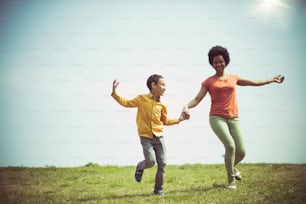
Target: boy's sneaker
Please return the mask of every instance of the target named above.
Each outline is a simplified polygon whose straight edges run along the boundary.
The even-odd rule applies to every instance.
[[[239,181],[243,180],[242,179],[241,173],[236,169],[235,170],[235,179]]]
[[[164,192],[161,190],[156,190],[155,188],[154,193],[154,195],[164,195]]]
[[[227,189],[234,190],[238,189],[237,188],[235,181],[231,182],[228,186]]]
[[[141,181],[144,170],[137,170],[136,168],[135,173],[135,179],[138,183],[139,182]]]

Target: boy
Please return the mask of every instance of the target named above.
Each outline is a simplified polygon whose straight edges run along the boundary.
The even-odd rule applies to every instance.
[[[149,94],[138,95],[137,97],[131,100],[128,100],[120,96],[116,92],[119,82],[116,80],[113,81],[112,96],[119,104],[125,107],[136,107],[138,108],[136,121],[138,129],[138,133],[143,150],[144,157],[145,159],[137,164],[135,172],[135,179],[138,183],[141,181],[144,169],[153,167],[157,161],[157,166],[158,166],[155,180],[154,195],[163,195],[162,187],[164,180],[164,176],[166,163],[165,144],[163,134],[163,126],[177,124],[185,119],[182,114],[178,119],[169,119],[167,116],[167,108],[165,104],[160,101],[160,97],[165,93],[165,83],[164,78],[160,75],[155,74],[149,77],[147,81],[147,87],[151,90]]]

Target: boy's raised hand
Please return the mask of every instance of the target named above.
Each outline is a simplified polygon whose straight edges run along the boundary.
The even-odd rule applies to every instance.
[[[116,79],[113,81],[112,92],[113,93],[117,92],[116,91],[117,86],[118,88],[119,83]]]

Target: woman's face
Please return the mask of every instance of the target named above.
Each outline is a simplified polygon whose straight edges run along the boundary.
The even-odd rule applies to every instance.
[[[214,69],[215,69],[217,74],[221,74],[223,73],[226,66],[226,63],[222,55],[218,55],[213,58],[213,63],[212,65]]]

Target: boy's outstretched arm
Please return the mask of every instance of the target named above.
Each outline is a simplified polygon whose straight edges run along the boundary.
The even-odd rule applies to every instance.
[[[122,97],[117,94],[116,90],[119,84],[120,83],[116,80],[114,80],[113,83],[112,87],[112,91],[111,96],[121,105],[125,107],[137,107],[138,105],[138,101],[137,97],[131,100],[126,99]]]
[[[162,110],[161,115],[161,119],[164,125],[171,125],[178,124],[182,121],[185,120],[184,114],[182,112],[181,115],[177,118],[168,118],[167,115],[167,109],[166,107]]]

